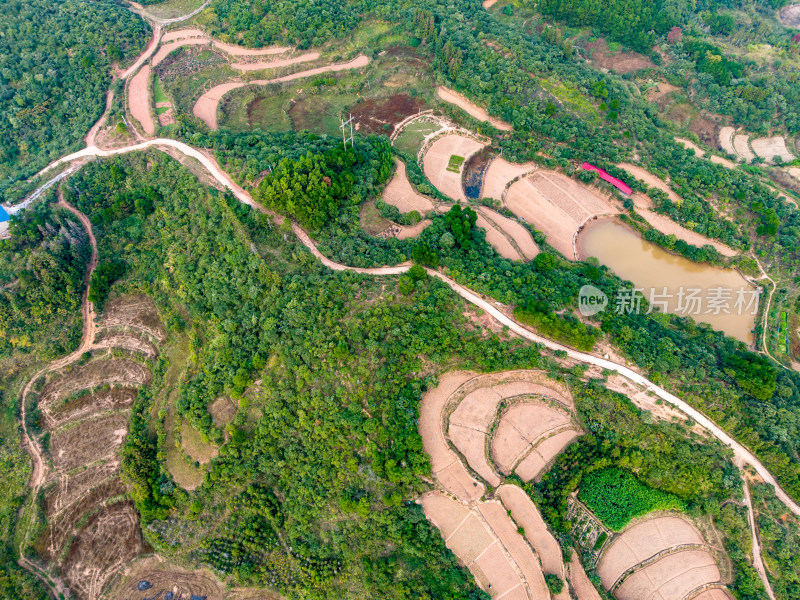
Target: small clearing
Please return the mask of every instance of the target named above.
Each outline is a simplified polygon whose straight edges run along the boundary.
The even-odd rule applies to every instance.
[[[504,131],[510,131],[514,128],[509,124],[499,119],[490,116],[487,111],[474,103],[461,94],[445,87],[437,87],[437,95],[444,101],[459,107],[477,120],[489,123],[499,130]]]
[[[590,61],[594,66],[611,71],[622,73],[634,72],[643,69],[655,67],[651,60],[646,56],[635,52],[611,51],[605,39],[600,38],[593,42],[586,43],[585,48],[590,51],[591,55]]]
[[[153,135],[155,132],[155,125],[152,118],[151,112],[149,88],[150,74],[150,66],[146,65],[131,79],[128,90],[128,95],[129,109],[132,116],[141,124],[142,128],[147,135]]]

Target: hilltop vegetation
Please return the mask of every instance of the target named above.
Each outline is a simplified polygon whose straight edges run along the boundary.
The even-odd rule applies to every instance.
[[[0,91],[0,174],[0,196],[17,180],[28,177],[69,150],[75,150],[94,122],[101,116],[105,102],[105,94],[111,82],[111,65],[128,63],[142,50],[148,38],[150,26],[121,5],[110,0],[3,0],[0,4]]]

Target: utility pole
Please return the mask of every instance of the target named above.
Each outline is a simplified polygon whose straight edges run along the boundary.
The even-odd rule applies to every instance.
[[[354,148],[354,144],[353,119],[352,114],[348,114],[349,118],[346,122],[342,116],[341,121],[340,129],[342,130],[343,138],[343,143],[345,150],[348,140],[351,144],[351,147]],[[349,137],[347,134],[347,128],[349,125]]]

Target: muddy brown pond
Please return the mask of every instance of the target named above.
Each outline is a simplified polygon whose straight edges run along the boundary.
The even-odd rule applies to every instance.
[[[650,301],[651,297],[658,308],[666,312],[692,317],[695,321],[707,323],[733,337],[749,344],[753,341],[752,329],[754,325],[758,299],[754,287],[737,271],[694,262],[670,253],[643,239],[630,228],[614,219],[599,219],[588,224],[579,235],[577,241],[579,258],[595,257],[621,278],[630,282]],[[607,310],[615,310],[619,307],[634,308],[633,303],[610,297]]]

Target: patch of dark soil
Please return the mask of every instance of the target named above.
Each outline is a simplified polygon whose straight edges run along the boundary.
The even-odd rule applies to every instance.
[[[482,188],[483,179],[493,156],[493,153],[489,147],[484,147],[483,149],[471,156],[465,165],[463,171],[463,186],[466,197],[470,199],[479,199]]]
[[[349,110],[360,126],[358,131],[388,135],[392,133],[396,124],[426,108],[425,104],[421,99],[412,97],[407,94],[397,94],[383,98],[373,98],[362,101]]]
[[[633,72],[644,69],[655,67],[651,60],[646,56],[635,52],[621,52],[612,53],[607,46],[605,39],[601,38],[596,41],[584,44],[585,49],[591,52],[591,56],[590,60],[595,66],[621,73]]]
[[[697,134],[701,141],[712,148],[719,149],[717,131],[717,124],[710,119],[702,115],[698,115],[692,119],[689,125],[689,129],[693,132]]]

